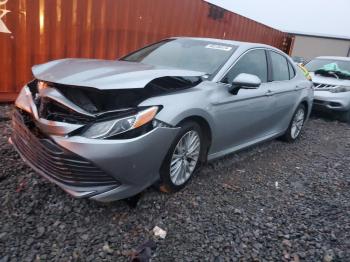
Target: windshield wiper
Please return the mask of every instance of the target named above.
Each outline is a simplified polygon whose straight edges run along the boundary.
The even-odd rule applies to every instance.
[[[336,75],[338,78],[339,80],[339,78],[342,79],[350,79],[350,74],[342,72],[343,71],[335,71],[337,72],[333,72],[335,76]]]
[[[314,73],[318,75],[321,75],[327,77],[334,77],[339,78],[337,75],[332,72],[323,70],[321,69],[319,69],[314,72]]]

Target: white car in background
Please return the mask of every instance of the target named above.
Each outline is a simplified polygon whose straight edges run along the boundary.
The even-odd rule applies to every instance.
[[[350,123],[350,57],[323,56],[315,58],[305,65],[306,69],[310,72],[315,89],[314,92],[314,99],[313,108],[315,111],[330,112],[336,113],[337,116],[342,120]]]

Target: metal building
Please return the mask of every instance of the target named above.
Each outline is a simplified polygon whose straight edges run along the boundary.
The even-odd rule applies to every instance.
[[[286,52],[290,52],[290,35],[200,0],[76,0],[0,0],[0,101],[12,101],[21,87],[32,78],[30,69],[32,65],[59,58],[72,57],[115,59],[131,51],[148,44],[170,36],[199,36],[229,39],[265,43],[279,48]]]
[[[342,38],[333,36],[321,35],[323,36],[317,35],[308,35],[297,33],[290,33],[293,35],[291,55],[305,58],[307,61],[312,59],[318,56],[350,56],[350,38]]]

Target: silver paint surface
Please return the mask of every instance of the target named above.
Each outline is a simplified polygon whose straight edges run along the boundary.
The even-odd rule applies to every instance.
[[[200,76],[205,74],[200,72],[160,67],[138,63],[122,61],[116,61],[89,59],[63,59],[53,61],[40,65],[35,66],[32,68],[33,74],[37,79],[50,82],[61,84],[76,86],[92,87],[102,90],[144,88],[145,85],[156,78],[167,76]]]
[[[329,85],[334,86],[329,89],[340,87],[338,86],[346,86],[350,87],[350,80],[342,79],[337,79],[333,77],[327,77],[319,75],[315,75],[314,73],[310,72],[312,79],[315,84],[314,97],[315,100],[323,101],[323,105],[318,105],[319,109],[323,109],[329,111],[345,111],[350,110],[350,92],[333,93],[328,90],[325,90],[325,88],[316,88],[320,84]],[[340,106],[334,106],[330,103],[340,103]]]
[[[174,128],[158,127],[143,135],[132,139],[116,139],[112,140],[88,139],[78,135],[67,137],[66,134],[76,129],[72,124],[52,122],[46,122],[38,117],[35,106],[30,95],[26,91],[26,85],[22,90],[16,102],[16,106],[21,108],[33,115],[35,120],[50,138],[64,148],[89,160],[108,174],[116,178],[123,185],[112,189],[103,189],[85,188],[86,194],[80,189],[74,188],[68,188],[61,184],[57,184],[74,196],[89,197],[94,200],[106,202],[129,197],[138,193],[158,180],[160,166],[179,130],[176,126],[182,121],[188,118],[200,118],[208,124],[212,139],[208,154],[208,160],[212,160],[246,147],[281,135],[286,131],[296,109],[300,103],[306,102],[308,110],[306,119],[312,109],[313,92],[312,85],[298,69],[295,76],[292,80],[263,83],[256,89],[241,89],[236,96],[228,92],[229,85],[219,82],[232,65],[245,53],[252,49],[261,48],[276,51],[283,55],[293,64],[292,60],[282,52],[270,46],[224,40],[219,41],[228,42],[238,46],[237,50],[215,75],[194,87],[167,94],[149,98],[140,103],[139,106],[147,106],[162,105],[163,109],[156,115],[156,119],[168,124]],[[34,76],[41,80],[74,86],[91,87],[103,90],[112,89],[141,89],[151,81],[156,78],[164,76],[199,76],[204,73],[183,70],[159,68],[147,65],[118,61],[111,61],[80,59],[65,59],[47,63],[33,68]],[[61,102],[70,103],[63,98],[51,93],[52,97]],[[76,111],[81,110],[75,105],[71,105],[72,109]],[[95,192],[91,197],[89,192]]]

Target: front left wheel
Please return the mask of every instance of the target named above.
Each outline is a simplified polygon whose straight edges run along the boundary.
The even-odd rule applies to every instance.
[[[182,128],[181,129],[171,146],[163,162],[160,172],[160,180],[159,187],[162,192],[176,192],[183,188],[188,182],[200,164],[203,152],[204,152],[205,144],[203,133],[200,127],[196,122],[190,121],[178,125]]]

